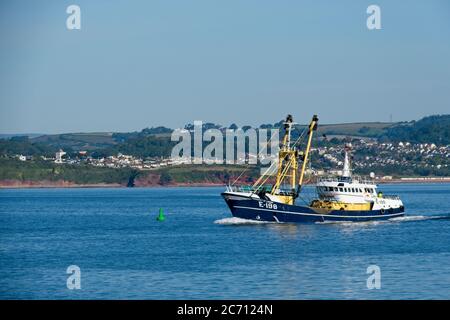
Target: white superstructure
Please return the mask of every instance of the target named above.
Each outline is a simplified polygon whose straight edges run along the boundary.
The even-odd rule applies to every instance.
[[[319,199],[325,201],[346,203],[349,204],[371,204],[371,210],[378,210],[382,209],[387,210],[402,207],[403,203],[398,196],[387,196],[377,191],[377,186],[373,181],[356,176],[352,176],[351,169],[351,144],[346,144],[345,149],[344,167],[341,176],[319,178],[316,184],[316,189]]]

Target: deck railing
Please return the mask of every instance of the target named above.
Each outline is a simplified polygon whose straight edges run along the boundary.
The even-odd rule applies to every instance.
[[[353,182],[361,184],[366,184],[373,185],[377,184],[372,180],[365,178],[359,177],[361,176],[343,177],[326,176],[324,177],[318,177],[317,179],[317,183],[326,182],[346,182],[348,183]]]
[[[264,191],[268,192],[271,190],[272,186],[268,185],[264,186],[260,186],[256,188],[252,186],[244,185],[237,186],[233,185],[227,185],[227,187],[226,187],[228,192],[251,192]]]

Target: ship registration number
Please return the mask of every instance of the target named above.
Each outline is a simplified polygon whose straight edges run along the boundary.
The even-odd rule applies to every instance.
[[[270,201],[259,201],[259,207],[262,208],[273,209],[277,210],[277,204]]]

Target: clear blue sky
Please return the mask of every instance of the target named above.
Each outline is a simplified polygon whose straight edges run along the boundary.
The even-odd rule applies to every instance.
[[[239,125],[273,123],[291,112],[297,122],[306,123],[313,113],[317,113],[322,123],[365,121],[388,121],[391,113],[394,121],[418,119],[424,115],[450,113],[450,0],[396,1],[330,1],[241,0],[119,1],[113,0],[97,1],[10,1],[0,2],[0,133],[47,133],[97,131],[132,131],[155,125],[178,127],[195,120],[211,121],[225,125],[235,122]],[[366,26],[366,7],[377,3],[381,8],[382,30],[369,31]],[[81,30],[66,30],[66,7],[77,3],[81,8]]]

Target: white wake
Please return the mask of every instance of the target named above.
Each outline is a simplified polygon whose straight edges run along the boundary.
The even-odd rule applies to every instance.
[[[329,224],[334,225],[332,224],[337,224],[343,226],[348,226],[350,227],[355,226],[355,227],[363,225],[367,225],[369,226],[376,225],[387,222],[387,220],[380,221],[376,221],[372,220],[373,221],[329,221],[319,222],[315,222],[315,224],[325,224],[323,225]]]
[[[228,217],[230,218],[225,218],[214,221],[215,224],[228,225],[236,225],[255,224],[261,224],[274,223],[276,222],[261,221],[251,220],[234,217]]]
[[[380,220],[358,221],[334,221],[316,222],[316,224],[338,224],[344,226],[352,226],[367,225],[371,226],[381,224],[385,224],[391,222],[406,222],[419,221],[437,219],[445,219],[450,217],[444,216],[431,216],[415,215],[410,216],[397,217],[385,220]]]
[[[445,216],[429,216],[417,215],[415,216],[407,216],[392,218],[388,220],[391,221],[398,222],[415,221],[427,220],[436,219],[444,219],[447,217]]]

